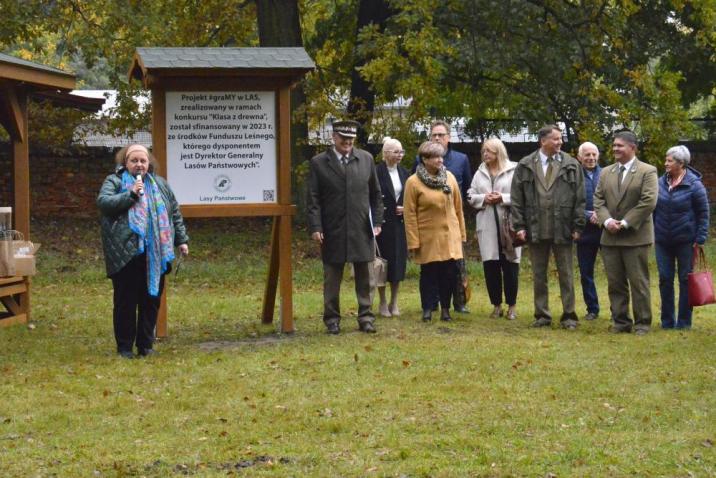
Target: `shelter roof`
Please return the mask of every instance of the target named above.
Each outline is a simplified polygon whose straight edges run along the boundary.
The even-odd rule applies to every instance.
[[[75,76],[62,70],[49,66],[14,57],[9,55],[0,53],[0,78],[14,80],[41,87],[52,87],[64,89],[73,89],[75,85]]]
[[[73,95],[69,92],[75,88],[76,80],[75,75],[54,67],[49,66],[14,57],[0,52],[0,80],[10,80],[12,84],[28,90],[28,94],[35,100],[48,101],[57,106],[77,108],[81,110],[94,112],[101,109],[104,99],[88,98]]]

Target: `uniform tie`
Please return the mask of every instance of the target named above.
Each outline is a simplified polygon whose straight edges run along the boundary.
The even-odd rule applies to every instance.
[[[619,170],[619,174],[618,189],[621,193],[621,189],[623,178],[623,174],[626,169],[627,168],[623,165],[620,165]]]
[[[346,156],[342,156],[341,159],[342,164],[345,166],[348,164],[348,157]]]

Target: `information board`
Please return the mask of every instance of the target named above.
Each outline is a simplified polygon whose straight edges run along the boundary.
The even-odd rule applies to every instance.
[[[271,91],[235,92],[200,92],[166,92],[166,122],[167,174],[179,203],[183,205],[195,204],[208,205],[254,203],[277,203],[277,153],[275,92]]]

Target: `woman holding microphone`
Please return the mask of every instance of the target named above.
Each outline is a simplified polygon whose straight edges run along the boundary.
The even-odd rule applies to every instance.
[[[144,146],[135,144],[121,149],[115,157],[119,168],[105,179],[96,201],[101,213],[101,233],[107,273],[113,284],[113,314],[114,332],[119,356],[133,359],[133,348],[135,344],[140,357],[153,354],[154,335],[165,275],[171,270],[171,263],[175,259],[174,246],[178,246],[181,254],[188,255],[188,238],[182,216],[174,194],[165,180],[154,174],[154,158]]]

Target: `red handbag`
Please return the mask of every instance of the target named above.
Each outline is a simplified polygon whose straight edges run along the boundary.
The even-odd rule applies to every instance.
[[[690,307],[701,306],[716,303],[716,295],[714,291],[714,286],[712,274],[708,267],[702,247],[694,246],[692,265],[692,272],[688,274],[688,301]]]

